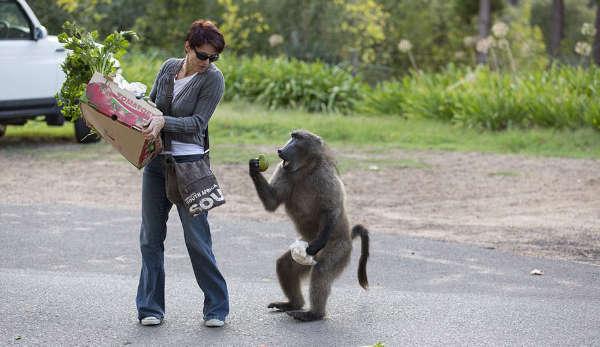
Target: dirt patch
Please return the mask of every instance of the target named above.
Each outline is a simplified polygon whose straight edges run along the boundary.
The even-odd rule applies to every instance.
[[[600,265],[600,229],[597,224],[600,214],[600,161],[584,159],[542,158],[495,154],[391,150],[383,153],[336,148],[338,158],[346,162],[361,162],[367,159],[384,163],[380,165],[358,165],[343,172],[342,177],[346,185],[348,209],[352,223],[364,223],[373,233],[392,233],[480,245],[532,256],[540,256],[582,261]],[[54,203],[107,208],[115,206],[139,213],[142,173],[118,156],[111,148],[103,144],[82,147],[74,144],[40,144],[22,145],[0,142],[0,194],[4,204]],[[234,165],[216,163],[214,168],[224,188],[228,202],[214,211],[215,215],[228,215],[267,221],[287,218],[281,209],[274,213],[263,211],[247,173],[247,164]],[[395,165],[399,163],[420,163],[416,165]]]

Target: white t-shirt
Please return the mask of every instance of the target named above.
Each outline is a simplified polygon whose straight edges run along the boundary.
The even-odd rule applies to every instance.
[[[196,73],[189,76],[179,79],[175,79],[174,82],[173,98],[175,98],[181,91],[197,73]]]
[[[171,150],[170,154],[174,156],[191,155],[200,154],[204,154],[204,148],[198,144],[190,143],[185,143],[177,141],[171,141]],[[173,100],[178,95],[189,82],[197,74],[195,74],[179,79],[175,79],[174,81]],[[163,150],[163,154],[168,154],[169,152]]]

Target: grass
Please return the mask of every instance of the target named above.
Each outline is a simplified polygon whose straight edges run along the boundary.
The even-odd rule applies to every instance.
[[[225,103],[218,108],[211,122],[210,128],[212,141],[216,144],[267,144],[278,146],[286,142],[291,129],[303,128],[317,133],[334,147],[344,147],[351,146],[374,154],[383,153],[393,148],[446,150],[455,151],[473,151],[497,153],[512,153],[539,156],[548,156],[582,158],[600,158],[600,138],[597,131],[590,128],[571,130],[534,129],[526,130],[514,129],[498,132],[471,129],[434,120],[420,119],[402,119],[397,117],[324,114],[311,114],[306,112],[282,110],[271,111],[259,106],[242,103]]]
[[[7,126],[6,135],[6,140],[12,140],[10,141],[21,139],[30,142],[36,142],[52,140],[70,140],[74,141],[75,137],[74,128],[72,124],[66,122],[63,126],[49,126],[42,120],[33,120],[28,122],[23,126],[13,126],[11,125]]]
[[[210,123],[211,140],[214,160],[221,163],[236,163],[243,162],[256,155],[258,151],[266,153],[271,162],[275,161],[275,149],[287,141],[289,132],[293,129],[304,128],[319,134],[335,149],[342,149],[346,152],[358,151],[360,159],[340,157],[340,165],[342,169],[351,165],[374,169],[386,167],[428,168],[427,164],[413,159],[391,160],[385,156],[392,149],[471,151],[579,158],[600,158],[600,136],[592,129],[568,130],[535,129],[527,130],[511,130],[496,132],[475,130],[434,120],[418,119],[403,119],[398,117],[325,114],[313,114],[300,111],[284,110],[272,111],[260,106],[244,103],[233,102],[220,105]],[[40,121],[32,121],[23,126],[8,126],[6,136],[0,142],[0,150],[5,144],[28,142],[74,142],[73,126],[69,124],[59,127],[51,127]],[[95,150],[93,146],[82,146],[86,152]]]
[[[519,174],[518,172],[510,171],[501,171],[497,172],[492,172],[487,175],[493,177],[495,176],[498,177],[515,177],[519,176]]]
[[[356,153],[352,153],[342,152],[337,154],[338,167],[341,172],[346,172],[352,169],[359,169],[376,171],[385,168],[402,168],[431,169],[430,165],[419,160],[415,159],[405,159],[387,158],[379,152],[378,157],[369,157],[367,149],[358,149]],[[215,163],[226,164],[235,164],[246,163],[248,159],[256,157],[260,153],[264,153],[271,166],[280,160],[276,154],[276,149],[280,144],[274,143],[268,146],[261,144],[254,143],[236,144],[220,143],[212,147],[211,152],[211,161]],[[335,145],[336,149],[348,150],[348,148],[343,148]]]

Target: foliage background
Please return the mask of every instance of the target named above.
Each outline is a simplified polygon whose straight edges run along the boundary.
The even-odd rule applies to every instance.
[[[574,129],[584,127],[600,129],[599,69],[591,65],[591,58],[577,55],[573,48],[577,42],[591,40],[582,35],[581,25],[594,22],[598,3],[590,0],[571,0],[565,3],[565,32],[556,61],[550,60],[548,48],[552,23],[552,0],[491,0],[491,24],[505,23],[508,31],[502,36],[489,35],[492,40],[485,65],[476,65],[479,1],[464,0],[192,0],[29,0],[30,4],[51,33],[59,33],[64,20],[72,20],[104,36],[116,30],[135,29],[141,38],[123,59],[126,78],[151,85],[160,63],[168,56],[183,56],[183,40],[189,24],[198,17],[214,20],[224,32],[228,46],[218,65],[224,73],[227,86],[225,100],[259,103],[271,109],[300,109],[308,112],[391,116],[399,119],[424,118],[480,129],[503,131],[508,129],[541,127]],[[411,46],[404,51],[399,43],[405,39]]]
[[[70,20],[92,30],[98,30],[102,37],[113,31],[133,29],[141,35],[139,46],[143,50],[158,49],[169,55],[181,54],[184,36],[189,23],[198,18],[206,18],[214,21],[224,30],[228,44],[228,52],[240,55],[288,56],[307,61],[319,60],[332,64],[352,65],[354,69],[377,75],[375,80],[406,74],[411,65],[407,56],[398,52],[397,43],[403,38],[412,41],[415,58],[420,68],[427,70],[441,70],[450,62],[458,64],[472,64],[473,50],[463,45],[464,37],[477,35],[478,1],[472,0],[303,0],[38,0],[27,1],[51,34],[59,34],[63,21]],[[520,21],[521,26],[538,26],[543,34],[539,39],[548,46],[551,21],[551,0],[520,0],[518,8],[502,0],[492,0],[493,20]],[[593,23],[596,5],[591,0],[570,0],[566,2],[565,38],[562,43],[560,58],[566,62],[577,61],[572,47],[581,35],[579,31],[583,22]],[[274,34],[281,35],[283,42],[273,48],[269,43],[269,37]],[[534,16],[521,10],[526,5],[531,6]]]

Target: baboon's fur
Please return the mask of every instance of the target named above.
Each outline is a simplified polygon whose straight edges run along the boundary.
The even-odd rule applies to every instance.
[[[345,209],[345,191],[332,154],[321,138],[305,130],[291,132],[291,138],[285,146],[278,150],[281,160],[268,183],[258,169],[258,161],[254,159],[250,160],[250,175],[255,185],[258,195],[266,210],[273,211],[283,204],[288,215],[292,220],[301,239],[309,243],[307,253],[314,256],[317,264],[313,266],[302,265],[294,261],[289,250],[278,258],[276,268],[281,287],[288,300],[287,302],[272,302],[268,307],[287,312],[290,316],[303,321],[317,320],[324,318],[327,299],[330,293],[332,282],[338,277],[349,262],[352,248],[352,239],[357,236],[361,236],[362,243],[358,274],[360,285],[366,289],[368,285],[366,271],[369,243],[368,231],[360,225],[355,226],[351,233]],[[310,276],[310,311],[301,310],[304,305],[304,300],[301,290],[301,279]]]

